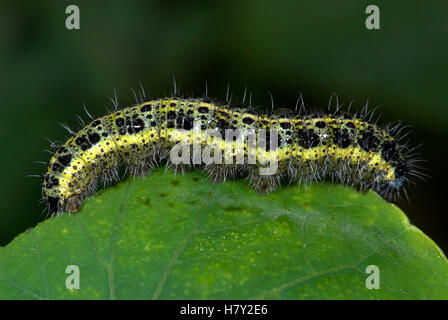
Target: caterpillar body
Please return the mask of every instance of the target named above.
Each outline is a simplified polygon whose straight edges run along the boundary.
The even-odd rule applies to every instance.
[[[226,129],[239,129],[244,132],[266,130],[268,136],[275,129],[278,145],[274,148],[255,146],[256,163],[249,163],[248,141],[242,140],[243,161],[239,166],[234,163],[202,164],[214,182],[221,181],[241,175],[247,176],[253,188],[261,192],[270,192],[283,182],[307,183],[329,179],[354,186],[363,191],[373,190],[386,199],[396,198],[416,173],[414,162],[410,157],[410,148],[399,143],[398,129],[382,128],[370,121],[368,112],[351,115],[338,109],[332,113],[314,113],[283,111],[270,114],[260,113],[250,108],[238,107],[217,103],[207,98],[194,99],[171,97],[162,99],[144,101],[130,107],[115,111],[98,119],[94,119],[57,149],[49,162],[48,171],[43,177],[43,197],[51,213],[78,211],[84,199],[95,192],[99,181],[108,182],[118,178],[118,169],[124,165],[130,174],[136,176],[146,176],[152,167],[164,161],[172,164],[168,156],[172,147],[181,142],[198,142],[202,147],[211,146],[223,150],[231,150],[238,141],[206,136],[204,130],[214,130],[223,134]],[[258,169],[266,164],[262,159],[275,159],[278,163],[278,170],[273,175],[260,175]],[[195,131],[194,123],[199,123],[200,131]],[[183,170],[187,166],[180,164],[174,166]],[[230,155],[236,157],[236,151]]]

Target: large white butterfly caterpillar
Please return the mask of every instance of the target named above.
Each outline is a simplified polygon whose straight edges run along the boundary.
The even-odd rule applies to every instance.
[[[308,113],[301,108],[299,112],[285,111],[270,114],[259,113],[252,109],[216,103],[207,98],[200,99],[172,97],[160,99],[143,101],[130,107],[115,111],[98,119],[94,119],[57,148],[48,166],[48,171],[43,177],[43,197],[51,213],[78,211],[84,199],[95,192],[98,181],[108,182],[118,178],[118,170],[123,164],[131,175],[146,176],[153,166],[165,160],[170,164],[169,152],[179,141],[198,142],[204,147],[212,144],[223,150],[236,141],[209,137],[204,134],[194,132],[194,123],[199,123],[201,131],[213,130],[224,133],[225,129],[258,130],[276,131],[278,146],[273,149],[256,147],[256,155],[277,160],[278,168],[275,174],[266,176],[259,174],[259,167],[266,165],[258,160],[255,164],[248,162],[248,141],[243,141],[244,162],[240,165],[232,164],[207,164],[203,166],[214,182],[239,175],[248,177],[253,188],[261,192],[270,192],[283,182],[309,183],[329,179],[357,187],[360,191],[373,190],[386,199],[395,199],[409,182],[411,176],[419,176],[411,150],[406,144],[401,144],[400,132],[403,127],[399,125],[381,128],[371,121],[372,113],[365,109],[358,114],[342,112],[338,105],[335,112],[321,113]]]

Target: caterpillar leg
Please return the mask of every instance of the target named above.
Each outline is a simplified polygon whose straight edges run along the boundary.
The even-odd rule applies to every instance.
[[[213,164],[211,165],[207,165],[204,167],[204,171],[208,174],[209,179],[214,183],[224,182],[225,181],[231,179],[235,179],[239,174],[240,176],[241,171],[245,169],[241,168],[236,167],[238,166],[232,165],[217,165]]]
[[[127,168],[129,172],[132,176],[141,177],[145,177],[151,172],[154,167],[154,164],[149,160],[146,160],[142,161],[137,161],[133,163],[129,163],[127,167]]]
[[[155,160],[155,151],[152,147],[148,147],[140,148],[136,147],[133,149],[131,149],[128,156],[124,158],[126,162],[127,169],[130,174],[134,176],[144,177],[148,175],[153,169],[157,164]]]
[[[66,207],[66,211],[71,212],[69,213],[74,213],[78,212],[82,202],[81,201],[80,199],[69,199],[67,202]]]
[[[184,163],[177,164],[173,164],[172,162],[168,162],[167,165],[167,167],[169,167],[173,169],[175,174],[179,174],[183,175],[184,174],[188,171],[193,170],[191,169],[195,167],[190,164],[182,164]]]
[[[259,175],[259,167],[250,167],[248,177],[250,182],[250,186],[256,191],[261,193],[268,194],[274,191],[280,184],[280,177],[278,174],[270,175]]]

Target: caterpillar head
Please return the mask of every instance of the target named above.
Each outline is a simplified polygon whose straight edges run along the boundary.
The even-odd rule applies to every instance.
[[[56,214],[62,212],[66,212],[75,213],[80,210],[79,209],[82,203],[82,199],[81,199],[80,195],[75,194],[75,195],[69,197],[65,199],[61,198],[57,196],[50,196],[46,197],[46,201],[48,210],[49,210],[50,214]]]

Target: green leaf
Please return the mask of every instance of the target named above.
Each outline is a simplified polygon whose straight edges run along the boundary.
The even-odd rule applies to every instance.
[[[245,180],[233,181],[213,185],[206,180],[203,173],[196,171],[180,176],[159,168],[144,179],[130,179],[101,191],[86,201],[81,211],[73,216],[67,214],[47,220],[28,232],[22,234],[6,247],[0,248],[0,299],[70,299],[74,298],[93,299],[206,299],[427,299],[448,299],[448,262],[439,248],[417,228],[411,225],[405,215],[395,206],[386,202],[372,192],[361,194],[350,188],[328,184],[316,184],[306,190],[294,186],[282,189],[268,196],[258,194],[250,189]],[[68,265],[78,266],[80,274],[80,289],[66,289],[66,278],[73,275],[65,273]],[[371,275],[365,271],[370,264],[379,267],[380,289],[366,289],[366,279]]]

